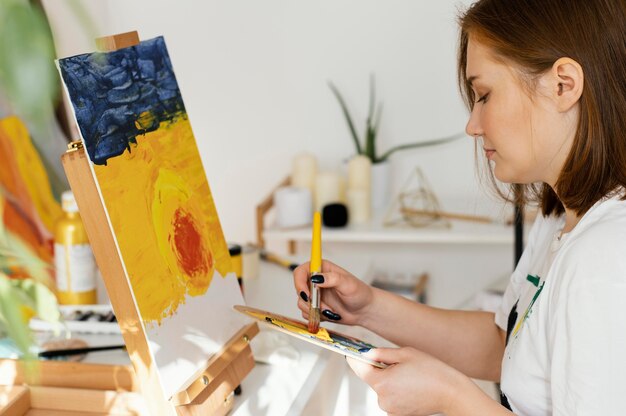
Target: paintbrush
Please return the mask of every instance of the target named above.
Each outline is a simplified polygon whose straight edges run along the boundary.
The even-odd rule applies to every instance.
[[[88,347],[81,348],[61,349],[57,349],[42,351],[37,354],[41,358],[51,358],[65,356],[84,354],[92,352],[104,351],[121,349],[125,349],[127,347],[124,345],[112,345],[108,346],[104,346]]]
[[[315,335],[319,331],[321,297],[320,290],[312,279],[322,271],[321,236],[321,216],[319,212],[315,212],[313,218],[312,239],[310,265],[310,283],[310,296],[308,330]]]
[[[281,257],[273,253],[271,253],[264,249],[260,249],[260,257],[262,260],[270,262],[281,266],[287,268],[292,271],[293,271],[298,267],[298,263],[293,263],[288,260]]]

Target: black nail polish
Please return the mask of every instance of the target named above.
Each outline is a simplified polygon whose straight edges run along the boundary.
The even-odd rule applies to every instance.
[[[371,350],[371,348],[365,347],[364,348],[360,348],[358,351],[361,353],[365,353]]]
[[[300,297],[306,302],[308,302],[308,298],[307,294],[303,291],[300,292]]]
[[[317,284],[325,283],[324,282],[324,276],[322,275],[315,275],[311,276],[311,282]]]
[[[337,321],[341,319],[341,316],[327,309],[325,310],[323,310],[322,313],[325,317],[332,320]]]

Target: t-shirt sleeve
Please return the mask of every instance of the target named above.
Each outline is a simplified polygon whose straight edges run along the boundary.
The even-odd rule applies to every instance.
[[[571,254],[559,271],[560,288],[551,295],[550,304],[554,311],[548,327],[548,346],[552,351],[551,372],[551,383],[554,416],[599,415],[611,415],[624,414],[626,406],[626,322],[624,307],[626,296],[626,260],[622,250],[600,244],[596,249],[587,247]],[[622,243],[623,249],[626,250],[626,244]]]
[[[528,235],[528,241],[516,268],[512,274],[508,285],[504,293],[502,302],[500,306],[496,311],[495,316],[495,322],[498,327],[505,331],[507,330],[508,317],[515,302],[520,298],[521,287],[527,276],[534,245],[538,237],[539,231],[545,221],[543,215],[538,215]]]

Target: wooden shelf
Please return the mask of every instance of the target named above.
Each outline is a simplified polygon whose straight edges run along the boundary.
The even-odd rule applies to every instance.
[[[323,228],[323,237],[324,243],[394,243],[405,244],[409,243],[422,244],[475,244],[498,245],[511,245],[514,241],[514,234],[512,226],[496,224],[484,224],[465,221],[451,221],[451,227],[420,227],[400,226],[386,227],[382,225],[382,221],[375,220],[370,223],[357,226],[351,226],[337,229]],[[283,229],[271,227],[264,230],[263,237],[267,240],[303,242],[311,242],[311,231],[309,227],[305,227],[293,229]]]

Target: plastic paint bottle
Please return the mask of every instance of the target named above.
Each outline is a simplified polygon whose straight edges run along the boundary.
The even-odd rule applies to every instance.
[[[62,202],[63,216],[57,221],[54,234],[55,240],[54,254],[56,275],[57,293],[59,304],[97,304],[96,281],[97,270],[93,253],[72,192],[67,191],[62,194]]]

